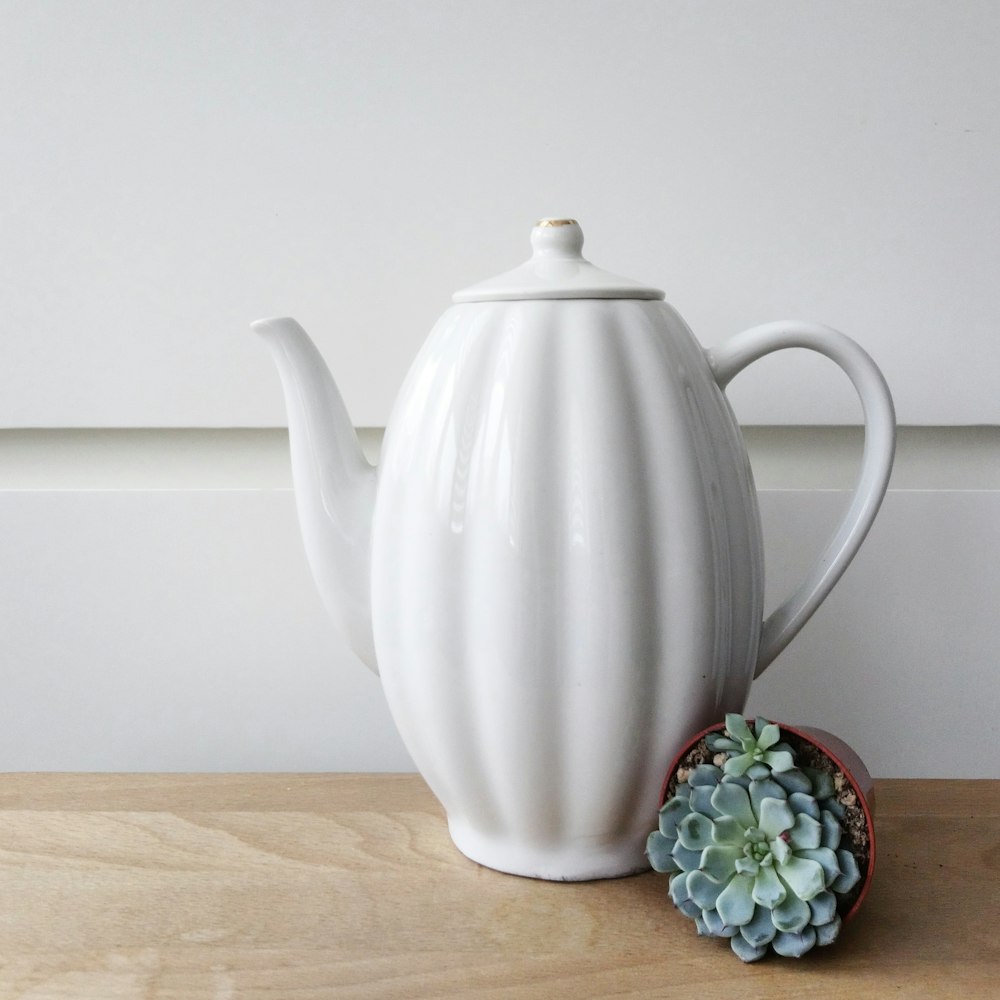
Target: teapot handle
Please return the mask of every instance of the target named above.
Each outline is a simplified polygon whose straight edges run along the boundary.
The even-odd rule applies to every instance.
[[[724,390],[730,381],[751,363],[777,350],[796,347],[816,351],[837,363],[851,379],[861,401],[865,422],[864,448],[859,475],[849,509],[822,554],[801,585],[764,621],[754,677],[759,676],[801,629],[835,585],[859,549],[877,513],[888,485],[895,449],[895,417],[892,399],[883,375],[868,354],[853,340],[832,328],[816,323],[781,321],[756,326],[739,334],[706,354],[717,383]]]

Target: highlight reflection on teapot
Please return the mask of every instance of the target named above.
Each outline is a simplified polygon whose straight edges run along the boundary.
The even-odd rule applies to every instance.
[[[575,220],[544,219],[532,230],[533,257],[519,268],[457,293],[413,362],[394,407],[376,470],[365,459],[338,390],[315,346],[294,319],[265,319],[253,324],[273,351],[285,390],[297,508],[309,562],[327,608],[355,653],[381,675],[390,710],[416,765],[447,813],[450,834],[461,852],[487,867],[561,881],[617,876],[645,869],[645,837],[655,821],[663,770],[685,738],[744,706],[751,681],[773,661],[825,598],[861,545],[883,499],[893,460],[895,428],[891,396],[878,368],[855,342],[826,326],[792,321],[759,325],[706,352],[659,290],[602,271],[582,258],[583,233]],[[744,367],[770,352],[791,346],[817,351],[839,364],[858,390],[866,421],[864,453],[854,498],[838,529],[802,585],[763,622],[763,558],[757,497],[743,439],[723,389]]]

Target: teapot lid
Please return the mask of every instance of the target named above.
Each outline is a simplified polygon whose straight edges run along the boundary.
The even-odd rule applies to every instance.
[[[574,219],[546,219],[536,224],[531,233],[532,257],[518,268],[456,292],[453,296],[454,303],[535,299],[664,299],[664,292],[602,270],[582,257],[583,236],[582,229]]]

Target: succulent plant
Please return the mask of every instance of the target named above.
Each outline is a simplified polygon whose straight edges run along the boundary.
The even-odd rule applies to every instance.
[[[796,768],[792,748],[775,749],[781,737],[778,726],[758,719],[755,734],[741,717],[730,715],[726,718],[727,736],[708,743],[710,748],[728,754],[723,764],[699,764],[691,770],[659,812],[659,828],[648,837],[647,853],[654,870],[670,874],[669,892],[676,907],[695,922],[701,935],[730,938],[732,950],[746,963],[764,957],[769,947],[781,955],[799,957],[815,946],[833,943],[839,932],[838,898],[851,891],[861,877],[854,854],[840,847],[842,831],[832,779],[822,772]]]
[[[726,715],[726,734],[711,734],[706,741],[711,750],[726,753],[728,757],[723,769],[726,774],[742,775],[748,772],[751,778],[766,777],[769,772],[782,772],[790,770],[794,765],[793,755],[787,745],[779,744],[780,731],[777,725],[758,717],[753,731],[744,718],[735,712]]]

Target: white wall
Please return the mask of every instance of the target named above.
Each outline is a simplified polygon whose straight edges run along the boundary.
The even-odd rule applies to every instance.
[[[996,317],[1000,311],[1000,82],[1000,6],[990,0],[716,0],[544,0],[255,2],[251,0],[2,0],[0,40],[0,266],[5,359],[0,426],[272,426],[283,420],[268,364],[242,333],[251,317],[294,312],[320,339],[359,426],[382,426],[405,366],[453,290],[513,266],[526,256],[529,226],[543,214],[580,219],[596,263],[662,287],[707,346],[759,321],[794,316],[823,320],[862,341],[887,370],[904,424],[1000,422]],[[857,411],[820,365],[775,360],[765,390],[734,386],[750,423],[851,423]]]
[[[759,321],[794,316],[829,322],[858,338],[887,372],[906,432],[892,494],[863,554],[815,620],[754,689],[750,709],[827,726],[854,741],[881,774],[998,774],[981,738],[1000,708],[1000,640],[993,609],[1000,538],[1000,350],[995,330],[1000,307],[1000,77],[1000,5],[982,2],[586,2],[165,2],[0,0],[0,603],[6,621],[0,643],[0,768],[383,769],[409,766],[376,688],[326,627],[297,542],[277,377],[245,324],[258,315],[294,312],[317,337],[359,426],[381,427],[410,358],[453,290],[519,263],[535,217],[565,214],[581,219],[596,263],[663,287],[707,346]],[[731,387],[737,409],[750,431],[768,534],[769,580],[775,599],[819,545],[851,478],[859,408],[842,376],[819,359],[767,358]]]

